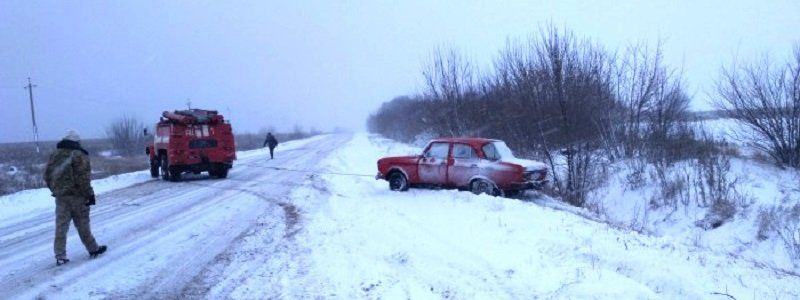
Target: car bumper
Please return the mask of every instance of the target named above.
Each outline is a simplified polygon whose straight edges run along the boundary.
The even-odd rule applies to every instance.
[[[375,175],[375,179],[378,180],[384,180],[386,179],[384,175],[380,173],[379,173]]]
[[[539,190],[543,189],[545,185],[550,181],[547,180],[542,180],[538,181],[529,181],[517,183],[513,183],[510,185],[510,189],[519,190]]]

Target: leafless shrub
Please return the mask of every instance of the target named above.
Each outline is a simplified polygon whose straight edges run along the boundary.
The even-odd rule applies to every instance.
[[[800,203],[787,208],[781,207],[775,207],[768,209],[762,209],[759,214],[758,219],[758,229],[757,238],[760,240],[766,240],[773,234],[780,238],[792,258],[800,260]]]
[[[607,176],[607,172],[606,165],[601,162],[601,156],[594,152],[594,147],[578,148],[586,145],[576,145],[565,150],[565,154],[567,161],[566,167],[567,175],[565,179],[558,188],[556,195],[561,196],[564,201],[575,206],[584,207],[588,198],[589,193],[604,183]]]
[[[145,126],[142,122],[131,116],[126,115],[119,118],[112,122],[105,130],[106,135],[115,150],[121,155],[130,156],[141,153],[144,149],[146,137],[145,138],[143,130]]]
[[[695,201],[699,207],[710,207],[704,219],[697,221],[696,225],[705,229],[712,229],[720,226],[735,215],[738,207],[746,207],[749,203],[748,197],[744,194],[740,193],[736,188],[739,178],[729,178],[728,174],[730,170],[730,156],[719,149],[724,148],[725,143],[719,142],[708,142],[719,146],[716,148],[709,148],[707,152],[699,152],[694,169],[694,185]]]
[[[730,193],[734,186],[735,182],[731,182],[726,175],[730,169],[730,157],[723,155],[715,155],[712,153],[705,153],[698,157],[695,169],[696,175],[696,183],[698,198],[698,204],[703,207],[708,207],[720,201],[727,201],[731,198]]]
[[[626,176],[626,183],[629,188],[634,190],[643,187],[647,182],[646,173],[647,175],[647,169],[648,163],[643,159],[631,159],[625,161],[625,165],[626,165],[629,172]]]
[[[762,241],[767,240],[770,236],[772,231],[777,227],[775,223],[777,222],[778,217],[773,209],[761,209],[757,217],[757,239]]]
[[[754,63],[739,66],[735,65],[723,69],[721,77],[717,83],[717,91],[718,97],[717,105],[729,115],[737,120],[747,128],[739,137],[771,156],[778,165],[800,168],[800,44],[794,48],[794,56],[786,65],[776,66],[766,57]]]
[[[670,207],[672,212],[677,211],[680,205],[686,206],[690,204],[691,200],[691,196],[689,192],[690,177],[688,175],[676,170],[672,170],[675,172],[667,172],[671,170],[662,170],[658,169],[655,171],[657,178],[657,182],[659,186],[659,192],[654,198],[650,200],[650,204],[651,208]]]

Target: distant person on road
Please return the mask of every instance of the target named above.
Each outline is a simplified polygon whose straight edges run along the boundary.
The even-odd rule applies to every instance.
[[[270,158],[273,159],[274,157],[273,155],[275,147],[279,144],[276,138],[270,132],[267,134],[263,147],[268,146],[269,148],[270,154]]]
[[[92,259],[106,251],[107,247],[98,245],[90,230],[90,206],[95,204],[95,195],[91,183],[91,170],[88,152],[81,147],[79,134],[73,130],[69,130],[64,138],[57,144],[56,151],[51,154],[44,175],[45,182],[55,198],[56,206],[56,226],[54,244],[54,250],[57,266],[69,262],[66,256],[66,238],[71,221],[75,224],[81,240]]]

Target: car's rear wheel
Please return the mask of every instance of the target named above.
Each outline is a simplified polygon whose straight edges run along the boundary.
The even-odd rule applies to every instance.
[[[495,196],[498,194],[497,190],[492,183],[486,180],[481,179],[477,179],[472,182],[471,187],[471,192],[477,195],[484,194]]]
[[[407,191],[409,187],[408,180],[406,176],[402,172],[396,171],[391,173],[388,177],[389,186],[391,190],[396,191]]]

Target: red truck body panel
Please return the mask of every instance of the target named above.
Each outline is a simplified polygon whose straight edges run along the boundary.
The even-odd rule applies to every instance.
[[[165,156],[169,167],[178,172],[192,172],[197,173],[215,168],[231,168],[233,163],[236,158],[235,143],[231,125],[225,119],[215,111],[192,109],[172,112],[164,111],[162,117],[156,125],[152,143],[148,145],[146,152],[150,155],[151,162],[156,161],[161,164],[161,159]]]

